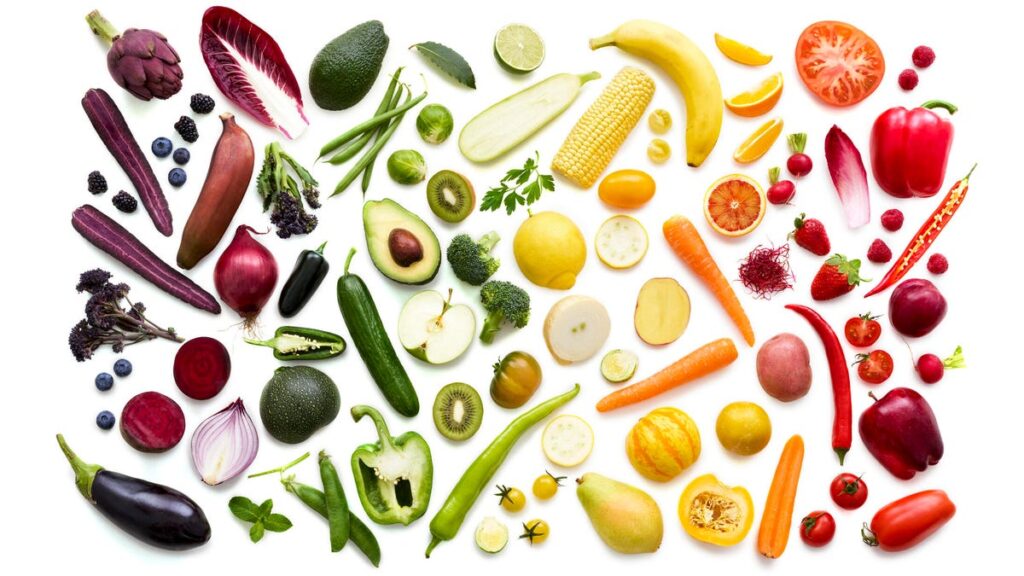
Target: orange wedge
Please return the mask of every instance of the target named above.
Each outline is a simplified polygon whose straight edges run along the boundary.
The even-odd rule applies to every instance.
[[[763,124],[740,145],[733,155],[734,161],[745,164],[753,162],[762,157],[772,146],[781,134],[783,129],[783,119],[779,117],[768,121]]]
[[[738,63],[750,66],[759,66],[767,64],[772,61],[772,56],[764,54],[757,50],[749,46],[716,33],[715,36],[715,42],[720,51],[728,58]]]
[[[754,180],[742,174],[732,174],[721,178],[708,187],[704,200],[704,215],[711,227],[718,233],[731,237],[743,236],[754,230],[761,222],[766,212],[767,201],[761,186]]]
[[[767,113],[773,109],[780,99],[783,87],[783,78],[782,73],[777,73],[765,79],[757,88],[744,92],[725,100],[725,106],[735,114],[745,117],[756,117]]]

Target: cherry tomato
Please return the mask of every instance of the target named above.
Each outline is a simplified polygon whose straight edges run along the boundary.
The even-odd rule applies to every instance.
[[[848,473],[842,473],[835,477],[830,486],[830,495],[835,504],[841,508],[848,510],[856,509],[862,506],[866,500],[868,495],[868,487],[861,477]]]
[[[868,97],[880,84],[885,71],[885,64],[882,52],[876,42],[864,32],[847,23],[835,21],[821,21],[808,26],[799,37],[795,51],[796,64],[802,80],[806,87],[826,103],[836,106],[851,106]]]
[[[856,347],[868,347],[875,343],[879,338],[881,331],[881,324],[876,320],[879,316],[872,316],[869,312],[850,319],[845,323],[844,333],[850,344]]]
[[[801,539],[808,545],[812,547],[822,547],[828,544],[834,537],[836,525],[834,519],[831,514],[825,511],[814,511],[802,519],[799,528]]]
[[[496,485],[499,492],[494,495],[500,497],[499,505],[507,511],[513,513],[521,511],[525,507],[526,501],[525,494],[517,488],[500,485]]]
[[[890,354],[882,350],[874,350],[867,354],[858,354],[856,363],[858,367],[858,376],[865,382],[869,384],[876,385],[886,381],[891,375],[893,371],[893,360]]]
[[[519,539],[527,539],[531,545],[543,543],[547,539],[550,530],[548,525],[544,520],[538,519],[534,519],[524,523],[523,524],[524,533],[520,535]]]
[[[533,484],[532,489],[533,493],[538,499],[545,500],[553,497],[561,485],[561,481],[565,479],[565,475],[557,477],[546,471],[545,474],[536,478]]]

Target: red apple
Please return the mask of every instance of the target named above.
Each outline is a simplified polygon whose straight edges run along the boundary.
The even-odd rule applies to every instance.
[[[913,478],[916,472],[924,471],[928,466],[937,464],[943,454],[943,443],[936,418],[929,404],[920,394],[910,388],[894,388],[880,400],[871,395],[877,401],[860,416],[859,429],[861,438],[871,454],[890,472],[898,478],[906,480]]]

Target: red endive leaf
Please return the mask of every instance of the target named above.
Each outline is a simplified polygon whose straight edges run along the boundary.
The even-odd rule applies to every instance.
[[[279,46],[269,34],[237,12],[227,7],[213,6],[204,13],[200,37],[200,47],[206,64],[217,86],[226,97],[263,124],[278,128],[289,140],[298,137],[309,123],[304,113],[301,93],[298,83]]]
[[[857,228],[870,222],[869,192],[865,170],[860,153],[850,138],[839,127],[834,125],[825,137],[825,155],[831,177],[844,209],[849,228]]]

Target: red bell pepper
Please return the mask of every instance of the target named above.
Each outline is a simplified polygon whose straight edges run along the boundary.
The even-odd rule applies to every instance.
[[[870,141],[870,156],[872,169],[876,182],[887,193],[898,198],[921,197],[932,197],[942,188],[947,161],[953,138],[953,124],[931,110],[935,108],[943,108],[953,115],[958,109],[950,103],[938,100],[931,100],[912,110],[896,107],[887,110],[876,119],[872,129]]]

